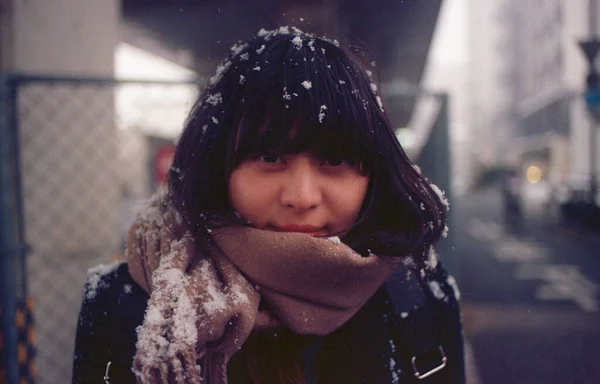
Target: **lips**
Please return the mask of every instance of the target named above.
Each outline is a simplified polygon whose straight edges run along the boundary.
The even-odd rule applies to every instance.
[[[322,227],[310,225],[278,225],[273,227],[275,231],[284,232],[295,232],[308,234],[312,236],[320,236],[324,235],[324,228]]]

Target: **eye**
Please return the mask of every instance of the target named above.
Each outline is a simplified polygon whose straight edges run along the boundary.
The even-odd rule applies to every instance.
[[[323,161],[322,162],[323,165],[327,165],[335,167],[338,167],[343,166],[348,164],[349,163],[345,160],[340,158],[331,158]]]
[[[266,163],[272,163],[270,164],[276,163],[281,159],[280,157],[272,154],[266,153],[267,154],[263,154],[258,157],[260,160]]]

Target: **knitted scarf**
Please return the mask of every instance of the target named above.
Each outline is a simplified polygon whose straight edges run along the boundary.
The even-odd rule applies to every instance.
[[[379,256],[362,257],[335,238],[319,238],[299,233],[274,232],[245,227],[233,227],[212,231],[212,241],[200,248],[189,233],[184,232],[181,218],[175,210],[159,198],[154,198],[138,216],[128,233],[126,253],[130,272],[135,281],[151,295],[143,323],[138,329],[138,340],[133,369],[138,383],[197,383],[202,379],[204,384],[227,384],[227,361],[241,347],[252,331],[281,325],[298,334],[325,335],[338,328],[353,316],[384,282],[394,269],[395,262]],[[258,310],[261,299],[269,310]]]

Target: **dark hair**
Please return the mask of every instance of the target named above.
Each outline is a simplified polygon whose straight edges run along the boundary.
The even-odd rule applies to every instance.
[[[370,175],[369,187],[357,222],[344,241],[358,252],[403,256],[412,255],[417,263],[422,262],[430,245],[438,241],[445,227],[445,205],[443,197],[415,167],[403,151],[385,114],[368,68],[354,52],[341,48],[337,42],[304,33],[294,28],[283,27],[275,31],[260,31],[256,37],[232,47],[230,56],[220,64],[214,77],[191,111],[178,144],[169,177],[170,196],[196,238],[207,239],[210,228],[244,224],[230,204],[228,193],[228,179],[234,169],[250,156],[270,151],[289,153],[308,151],[327,158],[343,159],[359,166],[364,173]]]

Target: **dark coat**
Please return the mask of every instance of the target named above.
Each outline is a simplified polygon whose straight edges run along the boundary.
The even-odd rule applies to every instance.
[[[352,319],[328,336],[319,339],[314,348],[316,358],[307,377],[316,377],[311,382],[322,384],[345,383],[403,384],[412,383],[435,384],[465,384],[464,367],[464,348],[459,306],[446,271],[439,265],[427,273],[403,265],[399,266],[387,283],[370,299]],[[76,335],[73,375],[73,383],[106,383],[103,379],[108,362],[110,383],[136,383],[130,368],[135,354],[136,328],[142,323],[149,295],[132,280],[125,262],[99,272],[89,272]],[[441,357],[439,344],[448,360],[444,368],[424,379],[417,380],[411,361],[416,354],[416,369],[422,374],[439,365]],[[240,366],[236,360],[239,353],[232,357],[229,367],[231,384],[241,384],[243,375],[230,371]]]

